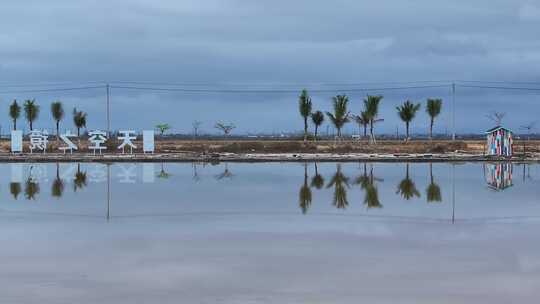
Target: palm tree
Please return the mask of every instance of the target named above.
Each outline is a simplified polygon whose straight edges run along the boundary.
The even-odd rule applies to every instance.
[[[337,134],[338,138],[341,138],[341,130],[345,123],[349,122],[349,112],[347,111],[348,99],[347,95],[339,95],[332,97],[334,113],[326,112],[327,115],[337,129]]]
[[[316,141],[317,140],[318,130],[318,129],[322,124],[324,121],[324,115],[321,111],[317,111],[312,114],[311,115],[312,121],[315,126],[315,131],[314,135]]]
[[[25,116],[28,122],[29,122],[29,126],[31,131],[33,130],[33,122],[38,118],[40,107],[35,103],[35,99],[30,100],[30,99],[25,101],[24,106]]]
[[[57,140],[59,140],[59,126],[60,122],[64,117],[64,111],[62,103],[60,101],[56,101],[51,104],[51,113],[56,123],[56,126]]]
[[[166,123],[161,123],[163,124],[157,124],[155,127],[159,130],[161,138],[162,136],[163,138],[164,133],[168,130],[172,128],[171,127],[170,125]]]
[[[367,136],[367,126],[369,125],[370,121],[370,120],[366,111],[363,111],[359,114],[361,115],[354,116],[354,118],[357,123],[359,127],[359,130],[362,126],[363,128],[363,137],[366,138]]]
[[[432,163],[429,164],[430,168],[430,183],[427,188],[426,190],[427,202],[440,202],[442,201],[441,192],[440,186],[436,183],[434,181],[432,166]]]
[[[435,118],[440,114],[442,106],[442,99],[434,99],[428,98],[427,101],[426,107],[426,111],[430,117],[430,132],[429,137],[431,141],[432,138],[432,134],[434,123]]]
[[[307,163],[304,163],[304,182],[299,192],[299,205],[301,209],[303,214],[306,214],[311,204],[312,200],[312,193],[310,188],[308,184]]]
[[[86,128],[87,118],[87,113],[86,113],[82,111],[77,111],[77,109],[75,107],[73,110],[73,122],[77,129],[77,136],[80,137],[80,129],[82,128]]]
[[[19,119],[21,110],[21,107],[20,107],[15,99],[9,108],[9,114],[13,122],[13,129],[16,130],[17,128],[17,119]]]
[[[365,114],[369,121],[370,129],[370,141],[375,144],[376,140],[373,132],[374,128],[374,124],[378,122],[383,121],[383,119],[378,119],[379,105],[384,96],[380,95],[367,95],[367,97],[363,100],[366,114]]]
[[[332,178],[327,186],[327,188],[334,186],[333,204],[336,208],[341,209],[345,209],[348,205],[347,194],[347,190],[345,189],[349,187],[348,180],[350,179],[344,175],[341,171],[341,165],[337,164],[336,172]]]
[[[299,110],[300,114],[303,118],[304,122],[304,142],[308,141],[307,140],[308,124],[308,118],[311,114],[312,108],[312,102],[307,91],[308,90],[303,89],[299,98]]]
[[[396,107],[398,114],[402,121],[404,121],[406,126],[406,141],[408,141],[410,137],[409,134],[409,127],[410,123],[414,118],[418,110],[419,110],[421,106],[418,102],[418,104],[414,104],[408,100],[407,100],[400,106]]]
[[[320,173],[319,175],[318,168],[316,161],[314,164],[315,170],[315,174],[312,179],[311,183],[311,187],[316,187],[314,188],[321,190],[324,185],[324,178]]]
[[[17,200],[19,195],[21,191],[21,183],[17,182],[11,182],[10,185],[10,192],[13,196],[15,200]]]
[[[219,122],[217,123],[216,123],[214,127],[217,129],[221,130],[224,134],[226,136],[228,136],[232,131],[232,130],[236,128],[236,126],[235,125],[231,123],[227,124]]]
[[[396,194],[400,194],[405,200],[409,200],[414,197],[420,197],[420,192],[418,191],[414,182],[410,177],[409,174],[409,165],[407,162],[406,167],[406,176],[400,183],[396,192]]]
[[[62,196],[64,189],[64,181],[60,178],[59,169],[59,163],[57,163],[56,166],[56,177],[52,184],[51,189],[51,195],[54,197],[59,198]]]

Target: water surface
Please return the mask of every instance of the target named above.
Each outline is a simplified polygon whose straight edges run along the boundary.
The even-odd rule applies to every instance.
[[[434,164],[346,163],[176,164],[4,164],[0,165],[1,207],[0,235],[4,245],[1,251],[0,299],[5,303],[189,303],[355,303],[367,301],[375,303],[415,303],[505,303],[537,299],[540,282],[540,258],[537,231],[540,227],[539,166],[534,164]]]

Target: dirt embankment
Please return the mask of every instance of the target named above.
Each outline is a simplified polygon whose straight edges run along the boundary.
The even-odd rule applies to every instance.
[[[233,141],[221,140],[180,140],[156,139],[156,153],[200,153],[204,154],[219,153],[248,153],[252,154],[263,153],[330,153],[334,154],[345,153],[388,154],[419,154],[423,153],[436,154],[441,154],[458,151],[462,153],[483,154],[485,150],[485,142],[478,140],[454,141],[447,140],[443,141],[412,141],[407,143],[393,140],[379,140],[376,145],[370,144],[363,140],[335,142],[327,141],[308,142],[288,140],[237,140]],[[518,141],[513,145],[517,156],[523,152],[523,143],[527,153],[540,153],[540,141]],[[122,153],[117,148],[119,141],[109,141],[107,153]],[[0,146],[0,152],[10,153],[10,141],[1,141]],[[87,140],[81,140],[78,153],[89,153]],[[56,141],[52,140],[49,145],[49,152],[59,152]],[[138,148],[135,152],[139,152],[143,142],[135,141]],[[25,151],[28,145],[25,141]]]

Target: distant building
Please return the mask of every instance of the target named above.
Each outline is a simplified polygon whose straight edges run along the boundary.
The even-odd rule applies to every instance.
[[[501,126],[498,126],[484,132],[487,136],[487,155],[500,156],[511,157],[513,153],[513,142],[512,131],[508,129]]]

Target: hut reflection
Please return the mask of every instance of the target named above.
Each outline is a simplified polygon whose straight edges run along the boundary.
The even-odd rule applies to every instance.
[[[495,164],[484,164],[484,174],[486,182],[489,188],[496,191],[501,191],[513,186],[512,180],[513,170],[513,163],[497,163]]]
[[[434,181],[433,170],[433,164],[431,163],[429,164],[430,176],[430,183],[426,189],[426,198],[428,203],[431,202],[441,202],[442,200],[441,190],[439,185]]]
[[[349,188],[349,178],[344,175],[341,170],[341,165],[337,163],[336,172],[326,187],[329,188],[334,187],[333,205],[339,209],[343,209],[348,206],[347,193],[347,188]]]
[[[414,182],[410,177],[409,172],[409,165],[407,162],[406,167],[406,175],[404,179],[398,184],[398,188],[397,189],[396,194],[400,194],[402,198],[406,199],[404,200],[409,200],[415,197],[420,197],[420,192],[418,191]]]
[[[307,163],[304,163],[304,180],[303,184],[300,189],[299,194],[299,205],[301,209],[303,214],[306,214],[311,204],[312,200],[312,193],[308,183]]]

